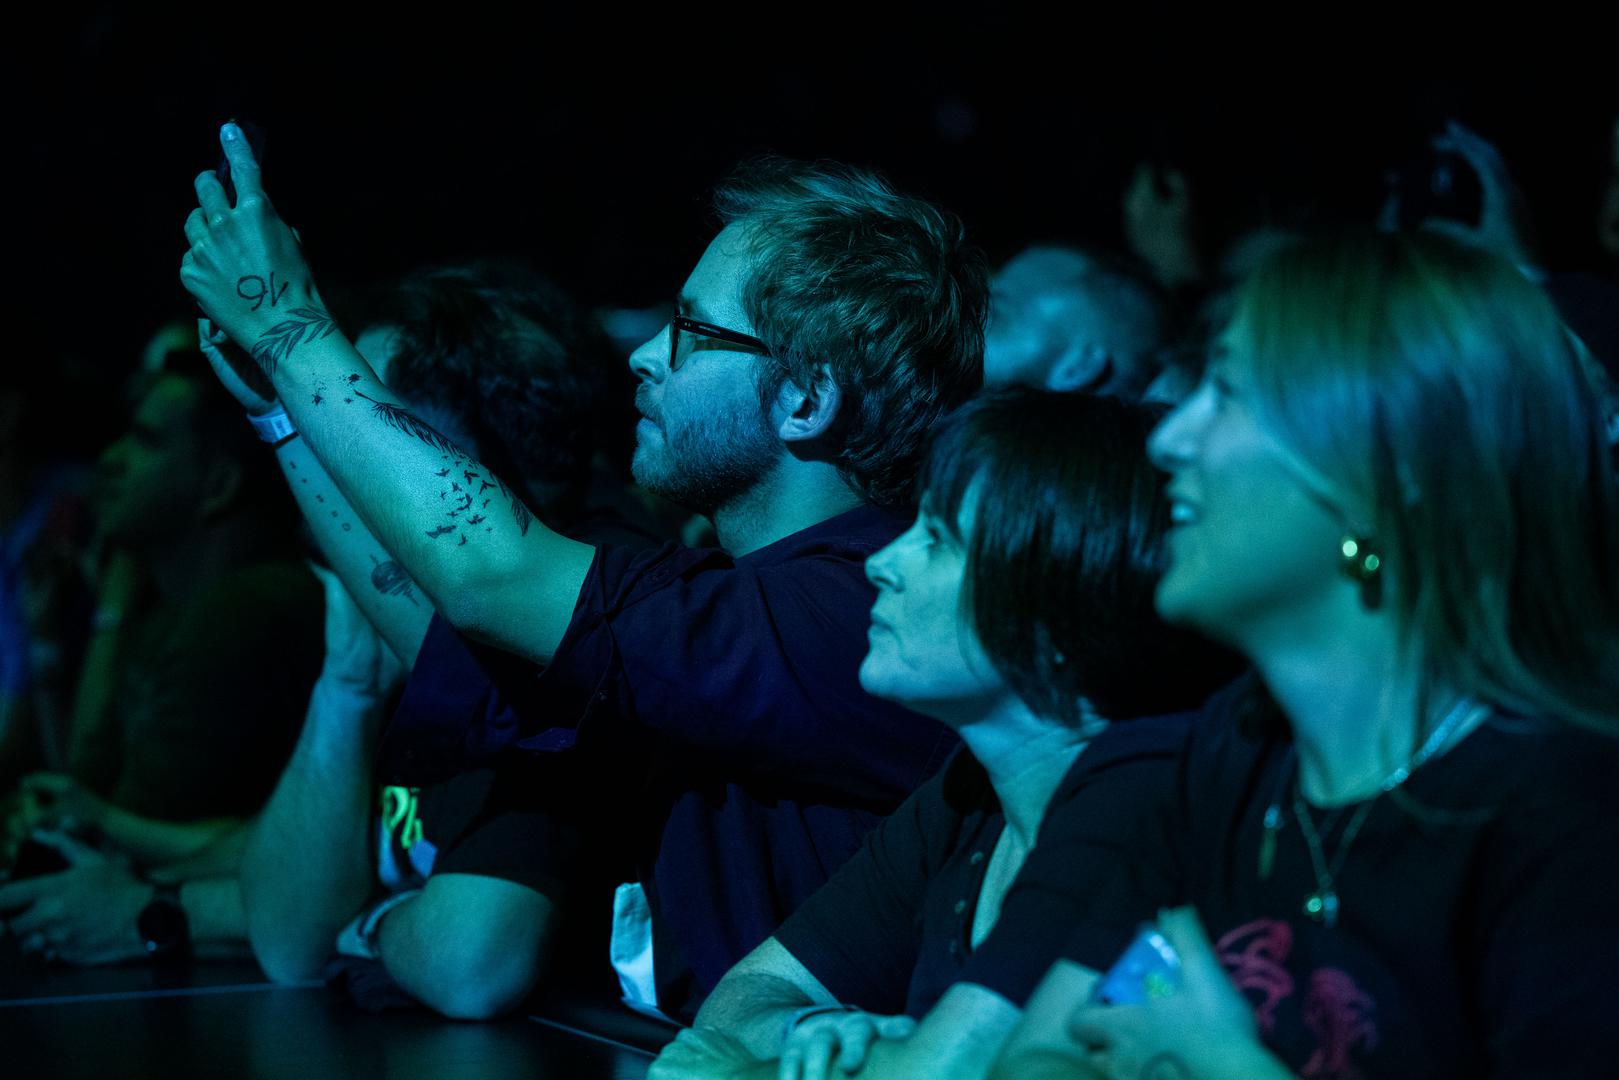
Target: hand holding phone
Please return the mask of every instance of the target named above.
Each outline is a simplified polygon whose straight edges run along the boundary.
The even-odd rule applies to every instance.
[[[1097,984],[1092,996],[1094,1001],[1105,1004],[1137,1004],[1169,997],[1179,990],[1181,982],[1181,962],[1176,950],[1153,924],[1145,924],[1119,958]]]

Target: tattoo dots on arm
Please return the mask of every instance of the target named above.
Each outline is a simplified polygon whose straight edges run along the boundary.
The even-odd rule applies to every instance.
[[[421,442],[439,452],[443,466],[433,471],[435,478],[449,482],[439,493],[444,506],[441,519],[423,534],[434,541],[453,534],[459,537],[456,546],[466,545],[469,535],[475,535],[479,527],[487,534],[494,531],[485,512],[495,497],[481,497],[493,488],[498,497],[505,501],[521,536],[526,534],[533,518],[520,498],[492,473],[487,473],[453,441],[402,405],[376,399],[356,388],[363,378],[357,373],[346,376],[343,382],[345,403],[352,404],[356,397],[370,403],[372,413],[387,426]],[[326,399],[326,384],[317,381],[312,397],[312,404],[321,405]],[[296,463],[288,461],[286,466],[290,473],[296,472]],[[341,522],[342,531],[351,531],[351,523]],[[332,331],[328,329],[312,335],[307,341]],[[316,495],[317,502],[324,503],[324,496]],[[300,484],[308,484],[307,478],[299,478]],[[459,472],[460,480],[452,477]]]

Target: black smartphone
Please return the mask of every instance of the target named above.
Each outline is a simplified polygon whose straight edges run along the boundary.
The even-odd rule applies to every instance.
[[[232,121],[240,128],[256,161],[263,167],[265,151],[265,133],[262,127],[250,120],[238,119]],[[237,197],[235,187],[232,179],[229,159],[222,154],[215,171],[231,206],[235,206]]]

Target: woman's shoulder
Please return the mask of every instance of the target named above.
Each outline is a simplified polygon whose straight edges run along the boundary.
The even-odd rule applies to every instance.
[[[1070,772],[1071,779],[1140,761],[1176,757],[1187,752],[1193,744],[1220,737],[1227,729],[1235,727],[1253,695],[1255,684],[1250,675],[1244,675],[1216,692],[1200,707],[1175,713],[1134,718],[1112,722],[1093,738]]]
[[[1291,733],[1285,718],[1266,691],[1256,673],[1249,671],[1215,693],[1191,719],[1186,739],[1185,754],[1189,768],[1193,773],[1209,771],[1224,772],[1242,765],[1285,756],[1291,746]]]
[[[1470,784],[1497,791],[1504,804],[1554,813],[1571,809],[1582,815],[1603,809],[1619,809],[1619,734],[1545,717],[1527,717],[1497,712],[1448,756],[1455,759],[1449,771],[1452,783]]]

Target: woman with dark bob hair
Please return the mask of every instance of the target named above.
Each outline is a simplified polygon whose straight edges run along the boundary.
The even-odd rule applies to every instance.
[[[1619,948],[1619,510],[1601,409],[1585,359],[1543,292],[1505,261],[1433,235],[1362,235],[1315,240],[1279,254],[1248,281],[1201,385],[1152,435],[1151,455],[1170,475],[1170,561],[1156,593],[1161,614],[1225,642],[1250,659],[1256,675],[1210,701],[1182,752],[1178,794],[1155,819],[1143,818],[1109,891],[1075,899],[1069,946],[1030,1005],[996,1076],[1150,1078],[1612,1076],[1619,1063],[1613,987]],[[1094,987],[1141,923],[1159,916],[1155,976]]]
[[[834,1062],[843,1074],[982,1076],[1016,1022],[1019,1008],[1057,954],[1060,936],[1039,952],[1003,901],[1038,836],[1065,817],[1128,814],[1137,793],[1164,789],[1189,718],[1157,715],[1195,707],[1236,671],[1232,656],[1164,623],[1152,609],[1168,515],[1144,444],[1158,413],[1123,400],[1018,390],[981,398],[940,424],[922,472],[920,513],[912,528],[866,562],[877,593],[860,683],[872,694],[938,718],[961,735],[963,749],[868,838],[862,850],[768,940],[725,975],[688,1031],[653,1065],[652,1078],[733,1076],[820,1077]]]

